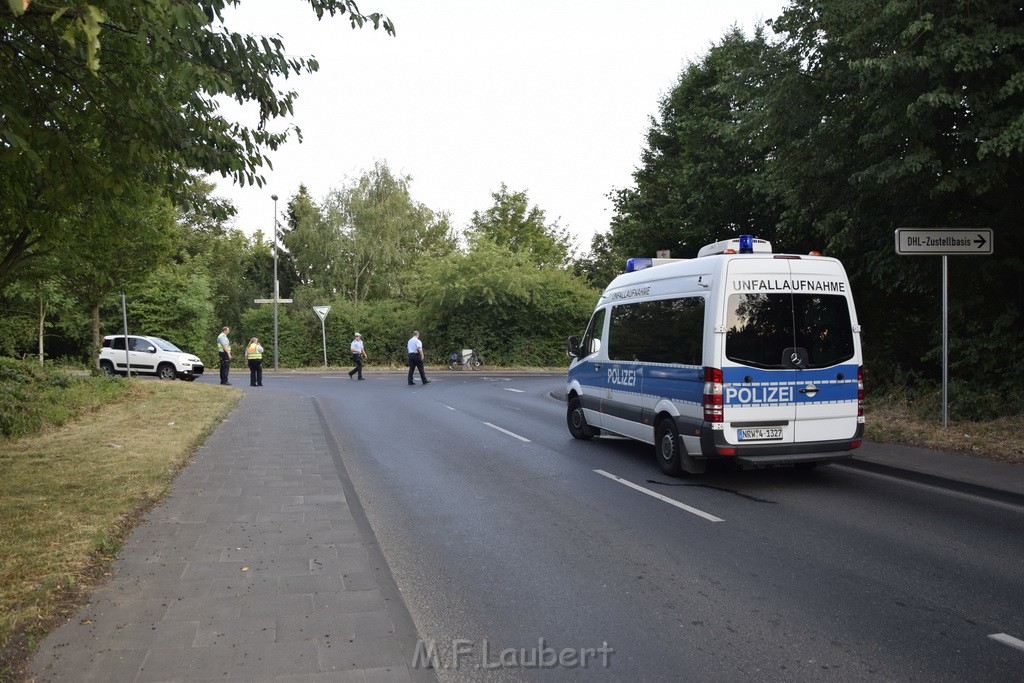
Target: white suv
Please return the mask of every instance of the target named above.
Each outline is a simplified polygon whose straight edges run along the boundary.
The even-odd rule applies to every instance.
[[[155,375],[162,379],[172,380],[178,378],[188,381],[193,381],[205,371],[202,361],[194,355],[185,352],[166,340],[157,337],[128,335],[127,352],[124,335],[105,335],[99,355],[100,366],[104,374],[111,375],[118,374],[126,376],[129,362],[132,374],[144,374]]]

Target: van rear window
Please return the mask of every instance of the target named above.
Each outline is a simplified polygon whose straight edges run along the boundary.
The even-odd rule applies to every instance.
[[[759,368],[776,369],[800,367],[805,368],[824,368],[850,360],[854,354],[853,334],[848,303],[845,296],[809,294],[735,294],[730,296],[726,340],[726,357],[731,361]],[[794,352],[800,359],[799,364],[792,363]]]

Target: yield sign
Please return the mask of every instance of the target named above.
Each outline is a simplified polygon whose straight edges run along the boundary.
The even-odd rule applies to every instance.
[[[314,306],[313,309],[323,323],[331,307],[329,306]]]

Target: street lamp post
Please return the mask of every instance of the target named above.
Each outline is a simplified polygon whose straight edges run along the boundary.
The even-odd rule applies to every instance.
[[[277,206],[278,196],[275,194],[271,197],[274,203],[274,219],[273,223],[274,241],[273,255],[274,263],[273,304],[274,332],[274,370],[278,371],[278,310],[279,294],[278,271],[278,225]]]

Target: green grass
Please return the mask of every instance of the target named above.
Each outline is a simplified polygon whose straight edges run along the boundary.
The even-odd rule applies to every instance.
[[[59,427],[77,415],[93,411],[119,398],[125,392],[125,385],[109,378],[76,376],[63,370],[40,366],[36,363],[0,357],[0,441],[35,434],[48,427]]]

